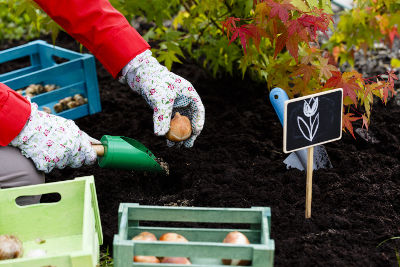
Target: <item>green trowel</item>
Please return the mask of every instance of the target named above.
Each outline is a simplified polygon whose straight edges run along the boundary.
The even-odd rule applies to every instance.
[[[102,144],[92,144],[92,146],[96,152],[98,157],[98,163],[101,168],[108,168],[132,170],[157,172],[169,174],[168,164],[164,162],[160,159],[154,156],[154,154],[141,143],[139,141],[123,136],[116,136],[104,135],[99,142]],[[192,131],[191,127],[191,123],[188,117],[179,114],[179,112],[176,112],[170,124],[170,129],[166,136],[170,141],[178,142],[183,141],[190,137]]]
[[[143,171],[160,172],[168,173],[168,165],[159,159],[148,149],[144,145],[138,141],[124,136],[115,136],[105,135],[100,140],[101,144],[91,144],[98,156],[98,163],[101,168],[108,168]]]

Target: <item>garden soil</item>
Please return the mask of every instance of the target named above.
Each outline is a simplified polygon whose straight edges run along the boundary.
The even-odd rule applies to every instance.
[[[313,179],[312,219],[305,219],[305,173],[296,169],[287,169],[283,162],[287,155],[282,152],[282,127],[268,99],[268,91],[265,85],[252,82],[247,78],[213,77],[191,62],[174,67],[173,71],[192,82],[201,97],[206,109],[206,119],[203,131],[192,149],[168,148],[163,137],[153,135],[152,111],[141,97],[112,78],[97,61],[97,68],[102,108],[102,112],[76,120],[77,126],[99,140],[104,135],[123,135],[140,141],[156,155],[170,164],[170,176],[141,172],[107,169],[96,166],[87,166],[77,169],[55,170],[46,177],[46,182],[61,181],[94,174],[96,185],[104,237],[103,251],[112,247],[113,235],[117,233],[117,213],[120,202],[139,203],[143,205],[167,205],[213,207],[239,207],[266,206],[271,208],[272,214],[271,238],[275,240],[275,266],[396,266],[395,248],[400,249],[400,244],[392,240],[377,248],[378,244],[388,238],[400,235],[400,108],[393,99],[385,105],[378,101],[374,107],[368,134],[375,136],[374,142],[366,141],[356,133],[355,138],[344,132],[342,139],[325,145],[334,168],[314,171]],[[57,40],[56,45],[79,51],[79,45],[63,33]],[[21,61],[1,65],[1,73],[22,65]],[[21,41],[0,45],[2,49],[25,43]],[[50,37],[43,37],[50,42]],[[361,126],[357,122],[355,128]]]

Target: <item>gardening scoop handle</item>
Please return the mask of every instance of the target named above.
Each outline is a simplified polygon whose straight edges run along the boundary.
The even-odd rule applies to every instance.
[[[98,157],[100,157],[104,156],[104,146],[100,144],[92,144],[92,147],[95,151]]]

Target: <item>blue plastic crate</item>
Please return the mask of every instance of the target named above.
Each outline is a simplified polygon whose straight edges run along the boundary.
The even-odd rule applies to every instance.
[[[30,66],[19,69],[6,73],[0,74],[0,81],[15,90],[23,89],[32,84],[55,84],[61,88],[34,96],[31,100],[38,104],[40,110],[45,106],[51,109],[52,113],[69,119],[75,119],[101,111],[101,107],[97,77],[94,57],[89,54],[83,54],[49,44],[42,40],[38,40],[13,48],[0,51],[0,63],[4,63],[21,58],[29,57],[30,61]],[[56,113],[53,108],[56,103],[63,98],[75,95],[79,94],[88,99],[88,103],[75,108]],[[62,58],[63,63],[57,63],[55,58]]]

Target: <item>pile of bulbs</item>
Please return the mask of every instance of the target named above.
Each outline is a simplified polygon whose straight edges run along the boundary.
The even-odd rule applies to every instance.
[[[83,97],[81,94],[76,94],[72,97],[67,97],[60,100],[59,101],[59,102],[55,104],[53,108],[56,113],[58,113],[62,111],[74,108],[78,106],[83,105],[88,103],[88,99]]]
[[[23,89],[16,90],[17,92],[21,94],[25,91],[25,96],[32,98],[33,97],[36,95],[48,92],[55,90],[59,88],[59,86],[52,84],[47,84],[43,86],[44,85],[38,84],[31,84],[23,90]]]
[[[190,265],[191,263],[189,259],[185,257],[167,257],[145,256],[134,256],[133,260],[134,262],[149,263],[162,263],[181,264]],[[223,243],[240,244],[244,244],[246,245],[250,243],[246,236],[240,232],[236,231],[227,234],[227,235],[223,241]],[[170,242],[188,242],[188,240],[183,236],[179,234],[175,233],[166,233],[161,235],[159,241]],[[141,241],[157,241],[156,237],[153,233],[147,232],[143,232],[138,235],[132,238],[132,240]],[[245,266],[251,264],[251,261],[246,260],[228,259],[223,259],[222,262],[225,265]]]

